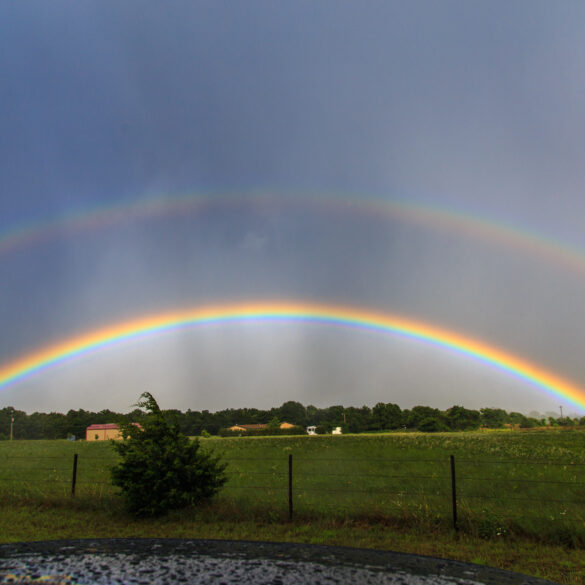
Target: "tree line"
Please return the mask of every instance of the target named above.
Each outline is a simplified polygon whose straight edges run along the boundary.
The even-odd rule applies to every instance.
[[[341,427],[344,433],[372,432],[388,430],[407,430],[429,432],[469,430],[510,426],[525,428],[549,425],[574,426],[585,426],[585,417],[574,417],[530,416],[497,408],[468,409],[461,406],[454,406],[445,410],[424,406],[416,406],[410,409],[403,409],[397,404],[380,402],[373,407],[347,407],[340,405],[321,408],[312,405],[306,406],[294,401],[287,401],[279,407],[264,410],[252,408],[227,409],[215,412],[188,410],[164,410],[165,414],[172,416],[183,434],[191,436],[218,435],[222,430],[238,424],[267,424],[276,420],[304,427],[316,425],[318,432],[329,433],[334,427]],[[69,410],[66,414],[35,412],[31,414],[9,407],[0,410],[0,440],[9,438],[12,418],[12,431],[14,439],[61,439],[70,437],[85,438],[85,428],[91,424],[142,422],[147,415],[139,409],[123,414],[107,410],[92,412],[81,409]]]

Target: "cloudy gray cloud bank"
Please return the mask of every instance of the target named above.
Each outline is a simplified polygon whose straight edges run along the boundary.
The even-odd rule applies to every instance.
[[[15,249],[0,256],[0,364],[68,336],[145,314],[200,304],[265,299],[301,299],[385,310],[458,331],[521,355],[585,386],[583,275],[533,253],[444,230],[362,212],[360,200],[407,201],[503,223],[584,249],[584,73],[583,4],[536,2],[421,2],[223,3],[217,2],[120,4],[116,2],[19,2],[0,5],[0,118],[0,234],[21,225],[87,209],[185,193],[208,193],[218,204],[173,216],[128,221]],[[167,336],[109,350],[0,390],[0,403],[28,410],[126,409],[145,388],[153,391],[165,406],[181,408],[268,407],[290,399],[319,405],[394,402],[401,404],[495,406],[527,412],[555,410],[559,399],[463,358],[407,341],[312,326],[256,324],[247,328],[228,326]],[[283,200],[317,193],[340,205],[339,209],[286,205]],[[250,196],[256,188],[270,195],[271,205],[260,205]],[[239,205],[223,204],[221,195],[240,196]]]

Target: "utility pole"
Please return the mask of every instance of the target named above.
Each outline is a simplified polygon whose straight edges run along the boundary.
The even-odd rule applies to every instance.
[[[13,429],[14,417],[14,413],[11,413],[10,431],[10,439],[12,442],[13,438]]]
[[[561,423],[563,418],[562,406],[563,405],[559,406],[560,410],[560,415]]]

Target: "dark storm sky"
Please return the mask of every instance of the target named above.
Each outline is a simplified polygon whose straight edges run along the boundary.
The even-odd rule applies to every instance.
[[[204,193],[212,202],[202,210],[145,219],[127,219],[102,228],[60,234],[0,254],[0,364],[71,335],[136,316],[180,306],[264,299],[304,299],[391,311],[485,340],[585,385],[583,275],[537,253],[440,229],[364,213],[363,202],[402,202],[476,217],[584,250],[585,42],[582,32],[585,7],[579,2],[365,2],[26,2],[0,4],[0,237],[30,225],[102,208]],[[495,406],[527,412],[557,410],[560,399],[458,356],[403,341],[295,325],[259,325],[165,336],[99,353],[0,390],[0,404],[28,410],[127,409],[144,389],[152,391],[165,407],[208,409],[242,406],[270,407],[289,399],[320,405],[396,402],[404,406]],[[299,203],[319,196],[334,205],[320,209]],[[271,204],[259,203],[253,192],[262,192]]]

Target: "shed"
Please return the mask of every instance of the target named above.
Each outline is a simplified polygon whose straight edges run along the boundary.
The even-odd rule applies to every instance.
[[[113,439],[115,440],[122,439],[122,437],[119,424],[114,423],[108,423],[104,424],[92,424],[86,428],[86,440],[90,441],[109,440]],[[141,429],[143,427],[138,423],[131,423]]]

